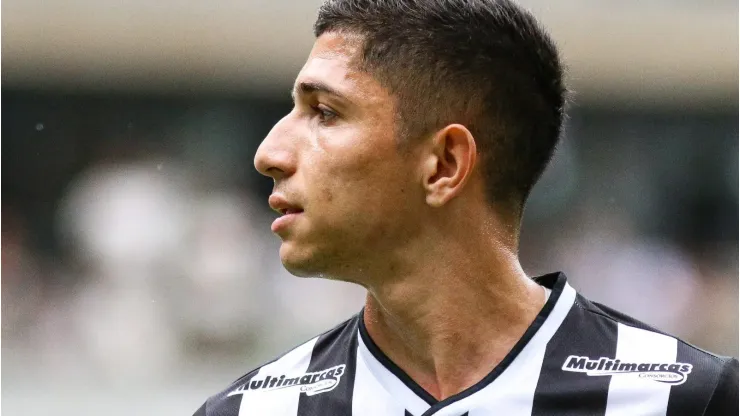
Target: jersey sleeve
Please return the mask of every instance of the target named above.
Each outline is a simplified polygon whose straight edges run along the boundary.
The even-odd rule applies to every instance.
[[[206,416],[206,403],[204,402],[202,406],[197,410],[195,412],[193,415],[194,416]]]
[[[237,388],[250,380],[257,374],[261,367],[258,367],[230,384],[227,388],[216,394],[208,398],[198,410],[192,416],[238,416],[241,403],[243,398],[241,394],[230,394]]]
[[[730,358],[723,367],[720,378],[704,413],[705,416],[736,415],[739,413],[738,379],[738,360],[734,358]]]

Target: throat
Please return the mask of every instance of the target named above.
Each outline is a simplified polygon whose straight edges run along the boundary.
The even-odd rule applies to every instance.
[[[379,351],[418,387],[437,400],[442,400],[466,390],[482,380],[499,366],[522,338],[545,304],[546,294],[542,287],[525,277],[521,285],[514,285],[510,293],[494,293],[474,287],[469,290],[463,288],[427,293],[422,289],[416,290],[412,299],[402,295],[401,300],[377,296],[369,290],[363,317],[366,335]]]

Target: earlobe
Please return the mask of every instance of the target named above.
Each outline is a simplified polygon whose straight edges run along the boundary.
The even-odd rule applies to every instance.
[[[450,198],[446,198],[444,193],[434,192],[436,193],[428,193],[426,198],[426,202],[429,206],[434,208],[438,208],[444,205]]]

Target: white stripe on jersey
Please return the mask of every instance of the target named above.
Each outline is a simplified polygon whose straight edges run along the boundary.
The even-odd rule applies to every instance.
[[[287,388],[275,390],[248,390],[243,393],[239,412],[239,416],[272,415],[293,415],[297,414],[300,391],[298,388]],[[262,367],[251,380],[258,380],[263,379],[267,376],[278,376],[282,375],[299,377],[307,371],[314,346],[318,338],[318,336],[291,351],[274,362]]]
[[[392,389],[388,390],[388,385],[382,386],[376,377],[376,370],[370,367],[381,366],[372,356],[370,352],[359,338],[356,363],[354,389],[352,405],[352,416],[404,415],[406,409],[404,405],[410,391],[401,381],[391,377],[395,382],[391,386],[399,387],[398,391]],[[421,412],[409,408],[416,415],[422,414],[429,406],[416,396],[416,400],[421,401],[425,407]],[[405,399],[398,399],[399,395]],[[361,338],[358,332],[357,337]]]
[[[666,415],[671,385],[633,376],[616,375],[611,377],[608,394],[605,416]],[[623,362],[640,363],[674,363],[677,355],[677,340],[671,337],[618,323],[618,336],[616,354],[616,358]]]
[[[431,406],[417,395],[406,385],[377,360],[367,348],[358,332],[357,370],[355,385],[355,391],[366,391],[363,389],[370,389],[372,397],[388,397],[388,400],[396,402],[402,406],[400,412],[390,413],[375,412],[363,410],[358,413],[353,410],[353,416],[358,416],[382,414],[403,414],[404,407],[414,415],[420,415],[430,408]],[[355,402],[353,408],[358,407]]]
[[[458,416],[466,412],[471,416],[507,415],[508,416],[531,416],[534,396],[545,355],[547,344],[560,327],[574,304],[576,293],[572,287],[566,284],[555,306],[545,321],[536,333],[505,370],[491,383],[479,391],[442,409],[433,415],[438,416]]]

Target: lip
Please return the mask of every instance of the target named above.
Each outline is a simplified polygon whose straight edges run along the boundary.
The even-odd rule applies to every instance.
[[[274,233],[278,233],[283,230],[284,230],[301,215],[302,215],[303,211],[292,213],[282,215],[274,220],[271,226],[271,231]]]
[[[303,213],[303,209],[301,206],[291,202],[283,195],[279,193],[272,193],[268,199],[268,204],[272,209],[280,214],[280,218],[275,219],[271,226],[272,233],[278,233],[284,230]]]
[[[274,193],[269,196],[268,201],[269,206],[275,211],[282,215],[291,215],[295,213],[299,213],[303,211],[302,207],[296,204],[289,202],[287,198],[281,194],[277,193]]]

